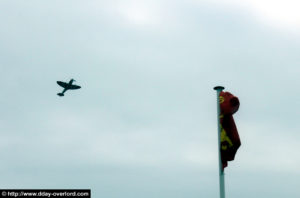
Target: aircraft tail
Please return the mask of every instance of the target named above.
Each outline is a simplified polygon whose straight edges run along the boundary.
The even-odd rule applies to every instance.
[[[62,97],[63,96],[65,95],[62,93],[58,93],[57,95]]]

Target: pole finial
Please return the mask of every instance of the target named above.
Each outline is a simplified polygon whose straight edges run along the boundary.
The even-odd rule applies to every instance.
[[[225,88],[222,86],[217,86],[213,88],[215,89],[213,90],[219,90],[221,91]]]

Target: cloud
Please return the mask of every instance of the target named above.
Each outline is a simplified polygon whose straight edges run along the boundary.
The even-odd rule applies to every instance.
[[[155,25],[155,24],[160,22],[160,14],[157,5],[150,2],[144,1],[129,1],[123,2],[121,1],[116,4],[117,10],[121,17],[122,17],[128,22],[134,25]]]
[[[298,143],[297,142],[300,137],[299,135],[295,135],[297,129],[290,129],[275,122],[268,123],[268,125],[260,123],[252,123],[244,124],[246,123],[239,123],[239,130],[241,131],[240,135],[242,140],[242,145],[238,153],[237,158],[238,163],[240,164],[239,167],[244,170],[253,171],[259,170],[260,171],[288,173],[295,173],[300,174],[298,167],[298,165],[300,162],[300,158],[297,154]]]
[[[48,1],[42,3],[33,1],[0,1],[6,6],[0,20],[4,27],[1,33],[1,80],[0,147],[2,184],[8,187],[79,187],[86,186],[93,189],[97,196],[110,197],[216,197],[218,183],[216,105],[214,86],[221,85],[240,98],[241,106],[235,117],[242,143],[235,160],[226,169],[228,181],[237,183],[235,198],[247,191],[251,197],[254,192],[253,188],[264,195],[270,195],[261,188],[269,189],[277,185],[273,180],[281,176],[286,177],[292,173],[297,176],[299,160],[297,156],[299,134],[297,125],[299,98],[295,85],[299,84],[299,45],[294,38],[283,37],[274,29],[257,22],[251,13],[255,13],[261,3],[229,1],[213,1],[185,1],[86,1]],[[68,80],[73,77],[83,89],[76,91],[68,91],[65,97],[60,98],[55,94],[62,90],[56,84],[56,80]],[[274,188],[277,193],[288,192],[284,189]],[[256,185],[257,178],[263,179],[262,185]],[[299,180],[285,182],[293,186]],[[228,185],[230,190],[236,185]]]
[[[273,1],[269,0],[265,0],[259,1],[260,0],[255,0],[253,1],[248,1],[248,4],[251,10],[252,8],[255,13],[255,14],[266,22],[271,24],[272,26],[290,29],[292,30],[295,29],[299,30],[300,26],[300,15],[297,8],[300,4],[298,1],[290,0],[286,1],[278,0]]]
[[[277,29],[283,30],[283,32],[287,31],[293,33],[299,32],[300,28],[300,15],[297,8],[300,6],[300,2],[293,0],[286,0],[288,1],[280,0],[245,0],[241,1],[235,0],[208,1],[204,0],[200,1],[196,0],[194,2],[201,4],[206,4],[224,7],[231,9],[235,9],[237,11],[242,12],[246,11],[251,17],[256,18],[263,23],[272,27],[279,28]]]

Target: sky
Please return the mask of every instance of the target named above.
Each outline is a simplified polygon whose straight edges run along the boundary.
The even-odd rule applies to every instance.
[[[234,116],[242,144],[233,160],[225,170],[226,196],[232,198],[279,198],[283,197],[296,198],[300,196],[299,182],[300,170],[299,141],[300,93],[298,87],[300,83],[300,15],[297,9],[300,3],[292,0],[281,1],[259,0],[188,0],[184,1],[170,0],[114,0],[110,1],[82,0],[0,0],[0,87],[2,93],[0,119],[0,188],[54,188],[67,189],[86,188],[91,189],[92,197],[119,198],[174,198],[219,197],[218,172],[216,94],[212,87],[220,85],[240,99],[240,109]],[[66,92],[64,97],[56,96],[63,89],[56,84],[57,80],[66,81],[75,78],[77,85],[83,86],[80,90]]]

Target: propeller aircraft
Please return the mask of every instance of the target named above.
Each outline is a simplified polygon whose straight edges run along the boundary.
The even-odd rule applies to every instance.
[[[80,89],[81,87],[82,86],[75,85],[72,83],[76,80],[72,79],[68,82],[68,83],[60,81],[57,81],[57,84],[62,87],[64,88],[62,92],[57,94],[57,95],[62,97],[67,90],[71,90]]]

